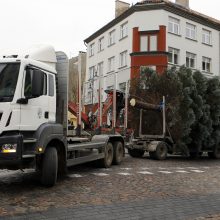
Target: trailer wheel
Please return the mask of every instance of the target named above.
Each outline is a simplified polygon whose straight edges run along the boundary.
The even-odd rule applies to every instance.
[[[145,151],[144,150],[136,149],[128,149],[128,152],[130,156],[136,158],[140,158],[144,155]]]
[[[57,151],[55,147],[50,147],[48,148],[47,148],[43,157],[41,173],[41,183],[46,186],[50,187],[55,185],[57,180],[58,162],[58,160]]]
[[[156,150],[157,151],[153,152],[156,160],[164,160],[166,159],[168,150],[167,147],[166,143],[162,142],[159,142],[156,148]]]
[[[220,159],[220,147],[218,146],[216,147],[215,148],[213,152],[208,152],[208,154],[209,158],[214,159]]]
[[[114,142],[113,147],[114,150],[113,155],[113,164],[117,165],[121,164],[124,154],[124,148],[122,142],[118,141],[116,142]]]
[[[113,147],[112,143],[109,142],[105,148],[105,154],[104,158],[100,160],[100,165],[105,168],[109,168],[112,164],[113,158]]]

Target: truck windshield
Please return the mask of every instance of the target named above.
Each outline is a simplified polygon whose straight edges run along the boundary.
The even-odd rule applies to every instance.
[[[19,72],[20,64],[21,63],[0,63],[0,102],[11,102],[13,99],[16,87]]]

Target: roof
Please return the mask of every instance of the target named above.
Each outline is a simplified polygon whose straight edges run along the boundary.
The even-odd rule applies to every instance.
[[[146,1],[139,2],[132,6],[126,11],[118,17],[117,17],[108,23],[100,29],[84,40],[84,42],[88,44],[90,42],[120,22],[125,19],[132,14],[139,11],[159,10],[162,9],[167,11],[178,15],[185,18],[199,23],[206,26],[217,30],[220,31],[220,21],[218,20],[188,8],[182,6],[178,4],[171,2],[168,0],[144,0]]]

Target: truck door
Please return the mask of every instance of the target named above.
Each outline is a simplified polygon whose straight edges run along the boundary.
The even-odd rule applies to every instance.
[[[47,79],[47,74],[43,71],[35,68],[29,67],[27,67],[24,74],[23,87],[23,94],[24,100],[26,100],[25,104],[21,105],[21,124],[20,129],[24,131],[36,131],[40,125],[41,125],[48,122],[49,120],[49,107]]]

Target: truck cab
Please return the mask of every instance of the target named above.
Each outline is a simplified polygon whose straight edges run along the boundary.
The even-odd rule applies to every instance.
[[[58,124],[56,120],[56,107],[57,103],[56,86],[56,77],[57,73],[56,69],[57,59],[56,54],[53,47],[48,46],[46,47],[39,47],[31,50],[23,55],[17,55],[5,56],[0,59],[0,168],[19,169],[31,166],[35,163],[37,159],[36,155],[40,154],[45,150],[45,146],[54,138],[58,139],[62,144],[65,143],[63,135],[63,128],[62,124]]]

